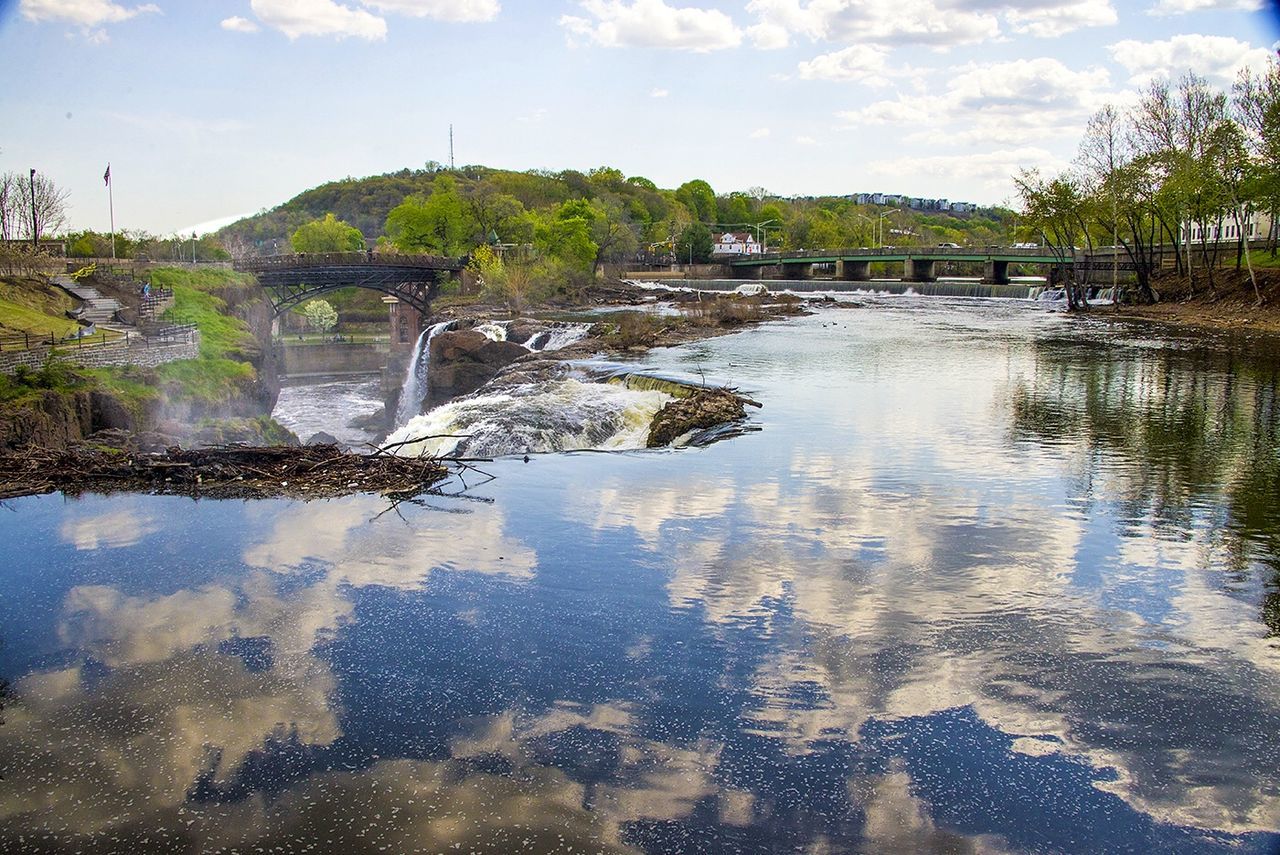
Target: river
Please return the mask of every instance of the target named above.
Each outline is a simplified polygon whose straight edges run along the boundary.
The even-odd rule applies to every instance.
[[[0,733],[0,849],[372,851],[1275,852],[1280,845],[1280,354],[1266,341],[1181,335],[1065,317],[1023,301],[868,296],[862,309],[837,309],[637,357],[633,367],[735,385],[765,405],[751,415],[761,430],[698,449],[505,457],[443,496],[389,510],[384,500],[220,502],[141,496],[38,497],[4,503],[0,517],[0,674],[10,682]]]

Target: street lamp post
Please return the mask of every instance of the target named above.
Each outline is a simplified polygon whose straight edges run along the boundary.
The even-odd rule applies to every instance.
[[[878,245],[882,249],[884,245],[883,238],[883,220],[893,212],[885,211],[879,215],[877,222]]]
[[[192,261],[194,265],[196,262],[196,242],[197,236],[195,232],[193,232],[192,239]]]
[[[767,252],[767,246],[761,239],[762,230],[767,239],[767,229],[764,227],[779,221],[775,218],[769,220],[754,224],[756,229],[757,243],[760,245],[762,253]]]

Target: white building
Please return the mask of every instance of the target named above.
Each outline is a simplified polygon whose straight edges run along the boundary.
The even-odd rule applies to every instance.
[[[1271,231],[1271,216],[1265,212],[1252,212],[1245,221],[1243,228],[1237,226],[1236,218],[1229,213],[1224,215],[1221,222],[1183,222],[1180,227],[1180,239],[1185,244],[1191,244],[1221,242],[1236,242],[1242,235],[1249,240],[1265,239]]]
[[[716,239],[713,248],[713,255],[752,255],[759,254],[763,251],[761,246],[750,233],[724,233]]]

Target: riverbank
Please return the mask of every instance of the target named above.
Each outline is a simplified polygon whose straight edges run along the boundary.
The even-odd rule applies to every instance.
[[[50,357],[42,368],[19,368],[12,374],[0,375],[0,450],[28,447],[59,448],[84,439],[101,430],[157,431],[189,444],[217,444],[236,441],[263,444],[297,442],[293,436],[269,418],[279,391],[275,352],[271,345],[271,306],[252,277],[226,270],[188,270],[156,267],[147,279],[155,288],[173,292],[174,304],[158,321],[193,325],[200,332],[196,355],[157,366],[137,365],[91,367],[78,363],[74,355]],[[12,334],[70,320],[62,317],[75,301],[46,277],[3,279],[4,308],[23,307],[25,312],[6,311],[0,332]],[[141,286],[113,277],[83,279],[122,308],[103,327],[137,321]]]
[[[1148,306],[1125,305],[1099,311],[1099,317],[1167,323],[1183,327],[1213,330],[1252,331],[1280,336],[1280,271],[1270,269],[1254,271],[1263,301],[1260,305],[1247,271],[1215,270],[1212,289],[1203,274],[1198,274],[1194,284],[1184,276],[1165,274],[1155,279],[1153,286],[1161,298],[1159,302]]]

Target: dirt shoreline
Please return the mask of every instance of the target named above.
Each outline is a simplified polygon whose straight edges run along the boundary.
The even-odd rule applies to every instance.
[[[1259,290],[1264,301],[1261,306],[1246,271],[1216,270],[1212,289],[1201,273],[1193,284],[1186,277],[1167,274],[1156,279],[1153,284],[1161,299],[1158,303],[1144,306],[1126,305],[1098,310],[1090,314],[1101,319],[1160,323],[1189,330],[1226,331],[1280,335],[1280,270],[1256,270]]]

